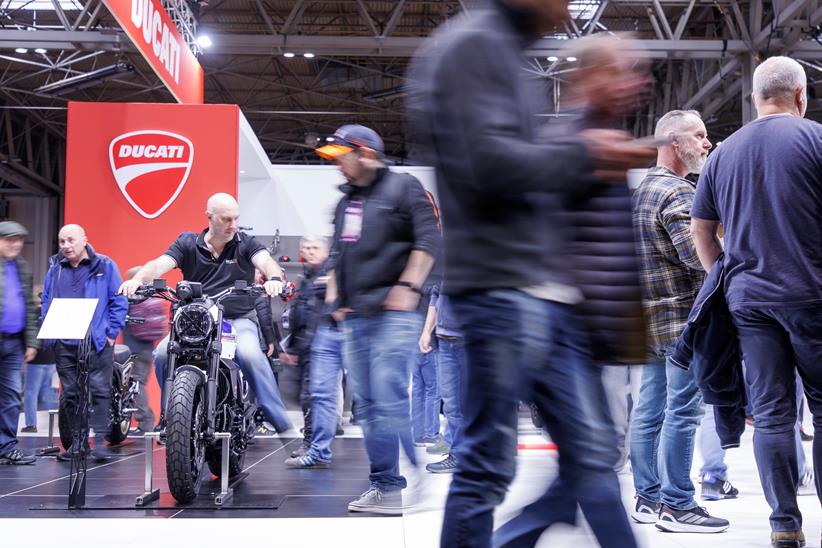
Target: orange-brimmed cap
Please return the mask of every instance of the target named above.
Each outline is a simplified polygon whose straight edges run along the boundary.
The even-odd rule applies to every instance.
[[[384,152],[384,143],[378,134],[373,130],[364,126],[354,124],[340,127],[335,133],[333,137],[329,139],[329,143],[316,149],[315,152],[324,159],[333,160],[351,152],[357,148],[369,148],[381,153]]]

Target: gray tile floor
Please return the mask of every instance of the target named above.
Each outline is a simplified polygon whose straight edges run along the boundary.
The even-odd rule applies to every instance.
[[[34,467],[26,467],[25,471],[0,467],[0,518],[3,546],[27,548],[46,545],[58,537],[62,546],[115,546],[119,547],[280,545],[285,546],[430,548],[438,545],[444,503],[450,478],[442,475],[425,475],[424,490],[427,496],[422,510],[397,518],[357,516],[346,517],[345,507],[351,495],[359,492],[365,484],[366,465],[356,429],[352,427],[345,439],[335,442],[340,457],[328,471],[296,471],[283,469],[283,449],[274,453],[283,440],[261,440],[255,465],[247,481],[249,488],[261,492],[273,489],[290,492],[291,498],[274,514],[266,513],[156,512],[153,517],[171,517],[175,519],[144,519],[139,522],[121,517],[139,517],[137,512],[109,512],[113,519],[56,519],[28,510],[33,498],[61,498],[65,480],[7,496],[20,479],[14,474],[25,474],[30,485],[35,485]],[[761,491],[752,452],[750,430],[743,438],[742,447],[727,453],[731,480],[741,491],[738,499],[705,504],[711,513],[730,519],[732,527],[725,533],[710,535],[663,533],[648,525],[635,525],[635,532],[642,547],[654,548],[769,547],[768,509]],[[507,520],[522,506],[539,495],[556,472],[555,453],[543,450],[522,450],[518,457],[518,476],[496,517],[498,524]],[[560,526],[548,530],[539,543],[540,547],[594,547],[596,543],[583,523],[578,529]],[[822,512],[817,496],[803,496],[798,500],[805,519],[804,529],[810,547],[819,547]],[[116,466],[94,470],[108,489],[114,487],[130,492],[141,487],[138,476],[117,479]],[[632,478],[629,474],[620,476],[626,509],[632,504]],[[522,441],[544,441],[531,431],[524,433]],[[140,468],[142,456],[134,456],[129,468]],[[178,519],[185,518],[234,517],[230,521],[211,519]],[[434,461],[433,457],[420,453],[423,462]],[[140,517],[151,517],[152,513],[141,513]],[[74,512],[71,517],[88,517]],[[102,488],[103,483],[95,483],[95,489]],[[693,469],[699,468],[698,457]]]

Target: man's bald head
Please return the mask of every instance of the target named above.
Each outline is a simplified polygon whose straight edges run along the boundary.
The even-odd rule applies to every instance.
[[[210,197],[207,203],[207,208],[206,213],[209,223],[209,239],[215,242],[228,242],[234,237],[238,230],[238,221],[240,213],[239,205],[234,197],[226,193],[217,193]]]
[[[68,224],[61,228],[58,235],[58,243],[61,254],[71,263],[75,265],[88,256],[86,248],[88,242],[85,231],[80,225],[74,224]]]
[[[80,239],[86,239],[86,235],[85,231],[83,227],[77,224],[68,224],[63,226],[59,232],[58,237],[68,236],[70,235],[74,237]]]
[[[234,197],[226,193],[218,193],[213,195],[208,199],[207,206],[207,213],[216,214],[221,214],[226,211],[235,211],[239,212],[239,205]]]

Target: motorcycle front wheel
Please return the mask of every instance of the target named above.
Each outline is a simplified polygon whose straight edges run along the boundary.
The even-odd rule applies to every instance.
[[[204,382],[202,375],[194,371],[180,371],[174,379],[171,393],[169,397],[166,418],[166,467],[169,489],[173,497],[180,503],[190,503],[199,493],[205,456],[205,443],[202,436],[205,427],[206,409]]]

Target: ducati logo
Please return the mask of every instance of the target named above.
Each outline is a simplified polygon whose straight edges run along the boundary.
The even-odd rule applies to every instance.
[[[109,148],[109,157],[113,175],[122,194],[135,210],[145,218],[152,219],[162,214],[174,201],[182,190],[188,178],[193,163],[194,149],[190,140],[180,135],[158,130],[146,130],[122,134],[111,141]]]

